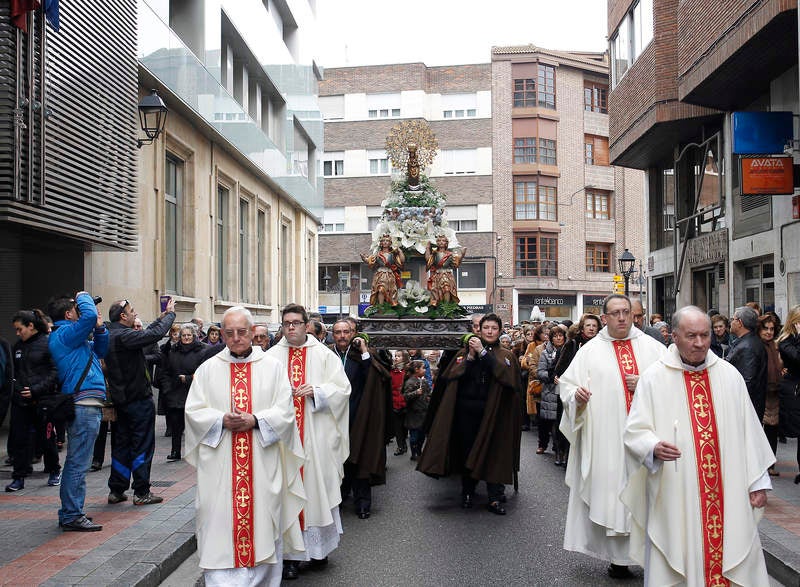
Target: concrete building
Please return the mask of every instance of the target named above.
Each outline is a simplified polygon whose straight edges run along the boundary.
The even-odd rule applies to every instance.
[[[609,165],[609,120],[607,105],[609,63],[607,54],[549,50],[530,45],[492,48],[493,213],[497,244],[498,274],[496,311],[510,323],[529,319],[536,305],[549,319],[577,319],[585,312],[599,313],[603,298],[613,291],[618,258],[626,248],[639,260],[644,256],[644,173]],[[634,295],[641,295],[641,288],[633,278],[629,291]]]
[[[98,250],[127,251],[137,247],[136,209],[137,195],[136,166],[137,100],[136,33],[136,2],[123,0],[109,5],[80,0],[60,4],[60,30],[54,30],[55,12],[48,23],[42,10],[25,11],[20,2],[0,4],[0,57],[4,81],[0,88],[0,273],[4,282],[0,290],[0,332],[13,341],[12,314],[21,308],[45,308],[49,298],[56,293],[73,293],[87,286],[88,259]],[[12,3],[22,12],[12,21]]]
[[[358,315],[368,304],[372,271],[361,261],[359,254],[368,252],[372,241],[371,231],[377,224],[383,209],[381,203],[388,195],[393,172],[385,151],[386,138],[393,126],[403,119],[424,119],[429,123],[438,140],[440,152],[430,168],[424,171],[446,195],[449,224],[457,230],[459,243],[467,248],[467,257],[457,274],[460,302],[478,312],[491,308],[496,270],[492,210],[491,68],[489,64],[429,67],[421,63],[325,69],[325,80],[320,82],[320,106],[325,120],[325,152],[322,163],[325,182],[325,208],[322,231],[319,237],[319,302],[328,322],[341,313]],[[403,278],[425,282],[424,259],[418,256],[407,259]]]
[[[797,1],[791,0],[736,1],[721,3],[709,0],[686,3],[675,0],[612,0],[608,2],[608,23],[612,60],[612,87],[609,97],[611,162],[647,172],[648,212],[645,220],[649,234],[647,266],[650,276],[650,309],[668,316],[678,307],[691,303],[704,308],[715,308],[729,316],[736,307],[752,300],[785,318],[788,308],[800,302],[800,217],[798,197],[790,182],[783,196],[767,189],[755,194],[747,186],[747,155],[755,155],[773,166],[775,156],[790,155],[798,162],[798,50]],[[739,147],[748,128],[752,136],[764,135],[771,129],[781,134],[777,144]],[[773,113],[782,111],[791,113],[782,119],[788,123],[775,126]]]
[[[138,234],[127,253],[93,252],[86,265],[86,285],[108,300],[129,298],[144,318],[157,315],[159,295],[174,295],[180,322],[195,316],[217,322],[226,309],[240,303],[251,310],[259,322],[278,323],[280,308],[290,301],[316,307],[317,293],[313,277],[317,263],[317,230],[322,211],[323,186],[318,171],[324,133],[317,103],[317,83],[321,76],[310,51],[315,15],[312,0],[234,0],[160,1],[138,0],[138,89],[140,96],[156,88],[169,109],[164,135],[138,151],[139,170],[136,200],[118,205],[138,218]]]

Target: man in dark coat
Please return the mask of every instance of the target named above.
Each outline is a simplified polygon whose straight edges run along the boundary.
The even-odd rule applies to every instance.
[[[755,310],[746,306],[736,308],[730,324],[731,331],[737,338],[731,345],[727,361],[735,366],[744,379],[752,402],[760,421],[763,420],[765,409],[767,378],[767,354],[764,345],[757,334],[758,315]]]
[[[480,335],[469,339],[466,347],[457,353],[444,372],[439,374],[438,384],[447,386],[433,418],[429,437],[419,461],[417,470],[434,477],[445,476],[455,472],[462,475],[462,508],[472,508],[475,488],[479,480],[486,480],[489,497],[488,510],[502,516],[507,512],[502,504],[504,484],[511,483],[519,466],[521,432],[520,379],[519,364],[511,351],[503,349],[498,342],[502,327],[501,319],[493,314],[488,314],[480,320]]]
[[[109,351],[106,357],[106,370],[108,389],[116,409],[117,417],[115,428],[116,439],[112,444],[112,464],[108,483],[110,491],[108,498],[108,504],[117,504],[127,500],[126,490],[132,486],[134,491],[134,505],[140,506],[160,503],[164,499],[150,492],[150,472],[155,443],[155,406],[153,401],[150,374],[144,351],[167,334],[175,318],[174,299],[170,298],[165,311],[143,331],[137,331],[133,328],[137,314],[131,303],[127,299],[114,302],[109,309]]]
[[[350,454],[344,465],[344,479],[342,485],[342,499],[346,498],[352,490],[354,503],[358,517],[362,519],[370,518],[371,507],[371,486],[385,484],[387,434],[390,429],[386,422],[391,410],[391,359],[386,351],[371,351],[362,338],[355,336],[356,332],[348,320],[339,320],[333,326],[334,345],[329,346],[341,359],[351,387],[349,423],[350,439]]]

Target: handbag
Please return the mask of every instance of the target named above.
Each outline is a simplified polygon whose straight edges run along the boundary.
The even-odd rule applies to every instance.
[[[90,350],[89,359],[72,393],[73,394],[57,393],[40,397],[37,401],[37,414],[42,422],[51,422],[57,425],[62,425],[71,423],[75,417],[75,411],[73,395],[79,390],[81,385],[85,379],[92,364],[92,353]]]
[[[528,389],[527,387],[528,396],[532,396],[536,400],[541,399],[543,385],[541,381],[537,379],[533,379],[528,382]]]

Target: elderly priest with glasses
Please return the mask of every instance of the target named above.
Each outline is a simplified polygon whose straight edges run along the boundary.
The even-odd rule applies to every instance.
[[[286,372],[279,362],[252,344],[254,325],[252,314],[240,305],[226,310],[222,320],[222,333],[226,348],[202,364],[196,371],[186,403],[186,460],[197,469],[196,521],[198,550],[206,585],[280,585],[282,549],[291,552],[302,552],[304,548],[298,517],[306,503],[301,477],[303,450],[297,430],[291,390]]]

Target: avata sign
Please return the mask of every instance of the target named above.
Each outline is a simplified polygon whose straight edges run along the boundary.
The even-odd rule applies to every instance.
[[[741,157],[742,195],[793,195],[793,157]]]

